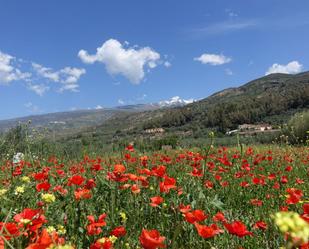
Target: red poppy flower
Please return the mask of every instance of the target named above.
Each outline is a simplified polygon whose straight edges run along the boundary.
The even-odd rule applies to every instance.
[[[166,167],[162,165],[158,165],[160,166],[153,167],[151,171],[151,172],[153,176],[162,177],[166,174]]]
[[[249,232],[244,224],[240,221],[235,221],[235,222],[228,224],[229,223],[224,223],[225,228],[227,229],[230,234],[235,235],[239,237],[243,237],[248,235],[252,235],[252,232]]]
[[[114,168],[113,172],[116,173],[120,174],[125,172],[126,171],[126,167],[124,165],[120,164],[116,164],[115,166],[114,164]]]
[[[8,240],[9,240],[13,237],[16,237],[20,235],[19,226],[15,223],[6,223],[0,222],[0,230],[3,236]]]
[[[197,169],[195,166],[190,174],[191,175],[195,177],[202,177],[203,175],[203,173],[201,169]]]
[[[191,206],[190,205],[186,205],[186,207],[184,204],[180,204],[179,207],[179,211],[184,214],[185,214],[191,211]]]
[[[289,172],[292,171],[293,167],[289,165],[289,167],[288,165],[285,169],[285,171]]]
[[[288,183],[288,179],[287,176],[282,176],[280,181],[281,181],[282,184],[284,184]]]
[[[285,191],[289,194],[287,200],[286,198],[286,203],[289,204],[297,204],[301,199],[303,195],[303,192],[301,190],[294,188],[289,188]]]
[[[129,144],[126,148],[127,151],[134,152],[134,146],[131,144]]]
[[[76,200],[86,199],[90,199],[92,196],[91,191],[88,189],[84,189],[78,188],[78,189],[74,191],[74,195]]]
[[[31,243],[26,249],[41,249],[54,248],[53,245],[56,244],[60,245],[65,242],[64,241],[64,240],[59,238],[56,232],[52,232],[51,234],[48,233],[46,229],[45,228],[37,239],[35,243]]]
[[[154,196],[156,197],[152,197],[150,198],[151,200],[150,206],[155,207],[156,207],[161,204],[164,200],[163,198],[159,196]]]
[[[251,199],[250,202],[252,205],[257,206],[262,206],[263,205],[263,201],[262,201],[258,199]]]
[[[245,182],[241,182],[240,185],[242,187],[249,187],[250,185],[248,182],[244,181]]]
[[[194,210],[194,211],[186,213],[185,216],[186,221],[192,224],[194,224],[196,222],[201,222],[205,220],[208,216],[206,215],[205,214],[202,210]]]
[[[105,226],[106,224],[105,219],[107,216],[106,214],[101,214],[96,222],[94,216],[91,215],[87,216],[89,223],[87,226],[87,234],[90,235],[97,235],[101,233],[102,231],[101,227]]]
[[[68,182],[68,186],[74,185],[78,185],[78,186],[82,185],[85,179],[81,176],[79,175],[75,175],[73,176],[70,178],[69,178]]]
[[[96,184],[94,179],[91,179],[87,180],[87,181],[85,185],[85,188],[90,189],[94,188],[95,186],[96,188]]]
[[[133,194],[137,194],[140,193],[141,189],[139,188],[137,184],[133,184],[131,188],[131,190]]]
[[[261,221],[257,221],[253,226],[253,228],[257,229],[266,230],[267,228],[267,224],[265,222]]]
[[[25,225],[30,231],[34,232],[41,227],[42,227],[43,224],[47,222],[44,215],[40,214],[43,212],[39,209],[34,209],[26,208],[20,213],[15,215],[14,218],[14,219],[17,223]]]
[[[34,173],[33,176],[35,179],[35,180],[39,181],[46,180],[48,178],[48,174],[45,172],[41,172],[37,173]]]
[[[126,230],[124,226],[120,226],[115,228],[111,231],[110,235],[113,235],[117,237],[117,238],[122,237],[126,235]]]
[[[113,243],[107,238],[102,238],[98,240],[94,243],[95,244],[90,245],[90,249],[112,249],[113,247]]]
[[[139,238],[139,240],[141,244],[144,249],[150,249],[165,248],[164,242],[165,238],[166,237],[160,236],[160,233],[156,230],[147,230],[143,229],[141,234]]]
[[[36,187],[37,192],[40,192],[41,190],[48,191],[50,189],[51,185],[47,182],[44,182],[37,184]]]
[[[171,190],[169,189],[175,189],[176,187],[176,179],[175,179],[171,177],[165,176],[163,182],[160,182],[159,187],[160,185],[160,192],[164,192],[167,193]]]
[[[225,222],[225,217],[223,213],[221,212],[219,212],[213,216],[213,221],[216,222]]]
[[[199,235],[204,238],[211,238],[221,233],[223,233],[223,229],[222,231],[216,224],[213,224],[209,226],[203,225],[199,225],[198,223],[194,223],[195,226],[197,230]]]
[[[211,189],[215,186],[214,185],[211,181],[207,180],[206,182],[205,180],[204,186],[209,189]]]
[[[53,190],[54,191],[59,193],[64,196],[69,192],[61,186],[59,185],[58,185],[54,187]]]

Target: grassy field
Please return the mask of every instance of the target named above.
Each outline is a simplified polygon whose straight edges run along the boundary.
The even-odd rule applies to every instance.
[[[1,162],[0,181],[0,248],[128,248],[143,248],[147,249],[164,248],[183,249],[196,248],[309,248],[305,245],[309,236],[309,213],[308,179],[309,153],[308,147],[270,146],[260,146],[240,148],[209,147],[202,149],[161,151],[142,154],[130,145],[118,153],[86,156],[81,160],[74,158],[70,160],[51,155],[50,158],[15,158],[15,162],[5,161]]]

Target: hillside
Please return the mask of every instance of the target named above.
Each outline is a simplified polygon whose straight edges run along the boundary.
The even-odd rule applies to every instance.
[[[5,132],[20,123],[31,123],[31,127],[37,130],[44,130],[45,134],[47,130],[47,132],[60,134],[62,135],[69,134],[80,131],[82,129],[95,126],[100,125],[109,119],[119,114],[124,113],[133,113],[143,111],[150,110],[158,108],[158,106],[145,104],[141,104],[137,105],[133,105],[123,106],[112,108],[105,108],[94,110],[80,110],[64,112],[52,113],[37,115],[28,116],[24,117],[5,120],[0,120],[0,132]]]
[[[298,75],[280,74],[272,74],[249,82],[237,88],[230,88],[216,93],[204,99],[185,106],[167,109],[160,109],[132,114],[122,113],[113,117],[103,124],[86,130],[70,138],[74,140],[83,137],[91,141],[96,140],[117,141],[123,139],[131,139],[146,138],[145,129],[156,128],[161,128],[165,129],[164,136],[171,135],[194,137],[204,136],[210,130],[215,130],[218,132],[224,133],[228,130],[236,128],[239,124],[268,122],[274,125],[281,125],[287,121],[295,112],[309,108],[309,71]],[[164,134],[156,134],[156,136],[162,137]]]

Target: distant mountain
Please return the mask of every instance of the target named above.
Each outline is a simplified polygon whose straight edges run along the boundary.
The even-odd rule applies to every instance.
[[[266,122],[275,125],[282,125],[295,113],[300,111],[309,109],[309,72],[299,74],[294,75],[286,74],[271,74],[249,82],[237,88],[229,88],[214,94],[204,99],[183,106],[171,108],[162,108],[130,114],[124,113],[117,115],[98,126],[95,126],[82,133],[76,135],[74,139],[86,136],[95,139],[110,141],[122,139],[135,139],[145,136],[144,130],[152,128],[164,128],[164,135],[174,135],[200,137],[206,136],[209,130],[214,130],[224,133],[229,130],[234,129],[240,124],[247,123],[259,123]],[[162,102],[161,107],[165,104],[183,102],[176,98],[169,102]]]
[[[99,106],[94,109],[90,110],[78,110],[62,112],[44,114],[38,115],[34,115],[6,120],[0,120],[0,132],[5,132],[20,123],[26,123],[30,122],[32,127],[38,129],[46,129],[52,132],[56,131],[62,133],[73,133],[80,130],[85,128],[103,124],[103,123],[111,118],[124,113],[131,114],[136,112],[140,112],[154,110],[161,108],[165,108],[178,106],[182,106],[192,102],[189,100],[184,100],[174,96],[171,100],[165,101],[158,103],[127,105],[118,106],[113,108],[104,108]]]
[[[80,130],[80,129],[97,125],[101,125],[102,123],[118,114],[123,113],[128,113],[144,111],[153,109],[158,108],[150,105],[133,105],[129,106],[123,106],[112,108],[102,108],[90,110],[78,110],[65,112],[51,113],[39,115],[34,115],[6,120],[0,120],[0,132],[4,132],[15,126],[20,123],[31,123],[31,127],[39,129],[46,129],[52,131],[56,131],[65,133],[69,133]]]
[[[240,124],[247,123],[257,123],[266,122],[275,125],[280,125],[286,122],[296,112],[309,109],[309,71],[297,75],[283,74],[271,74],[249,82],[239,87],[225,89],[199,101],[185,100],[178,97],[174,97],[168,100],[153,104],[128,105],[112,108],[100,108],[96,110],[84,110],[40,115],[0,121],[0,131],[4,131],[20,122],[31,120],[33,128],[44,129],[44,134],[70,135],[69,140],[87,136],[91,142],[94,138],[100,141],[112,141],[126,138],[131,139],[145,136],[144,130],[152,128],[163,128],[166,135],[176,135],[197,137],[204,136],[210,129],[224,133],[229,130],[234,129]]]

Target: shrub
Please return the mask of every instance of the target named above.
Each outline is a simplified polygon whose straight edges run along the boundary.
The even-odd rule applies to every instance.
[[[294,115],[288,123],[285,133],[289,138],[289,142],[293,144],[305,144],[309,137],[308,130],[309,132],[309,111],[305,111],[307,112],[298,113]]]

